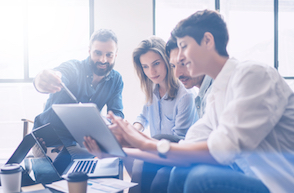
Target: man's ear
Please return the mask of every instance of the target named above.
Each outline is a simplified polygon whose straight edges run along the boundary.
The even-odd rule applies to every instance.
[[[207,49],[214,49],[215,47],[214,36],[209,32],[205,32],[203,38],[203,43],[206,45]]]

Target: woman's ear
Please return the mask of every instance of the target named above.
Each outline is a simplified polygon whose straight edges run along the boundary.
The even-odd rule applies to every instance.
[[[215,47],[214,36],[209,32],[205,32],[203,37],[203,41],[204,45],[208,48],[207,49],[211,50],[209,49],[214,49]]]

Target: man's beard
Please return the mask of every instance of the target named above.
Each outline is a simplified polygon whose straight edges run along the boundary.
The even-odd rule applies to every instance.
[[[107,61],[106,63],[96,62],[95,64],[93,60],[90,60],[90,65],[92,70],[96,75],[101,76],[105,76],[113,69],[115,62],[114,62],[111,64],[110,65]],[[105,65],[106,67],[107,68],[103,69],[96,66],[98,65],[102,65],[101,66]]]

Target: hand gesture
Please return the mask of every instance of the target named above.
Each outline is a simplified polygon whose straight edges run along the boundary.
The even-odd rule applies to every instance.
[[[53,93],[58,92],[62,89],[61,82],[62,82],[61,79],[62,74],[58,71],[50,70],[43,70],[37,75],[34,81],[34,84],[36,88],[39,92],[48,93]]]
[[[152,139],[136,129],[136,128],[125,120],[124,120],[121,118],[116,116],[110,111],[108,114],[109,117],[112,121],[113,125],[110,127],[109,127],[121,143],[124,143],[121,145],[125,145],[125,146],[138,148],[142,150],[145,150],[145,145],[148,140],[154,140]]]

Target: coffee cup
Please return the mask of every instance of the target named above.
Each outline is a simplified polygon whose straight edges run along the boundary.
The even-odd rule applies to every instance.
[[[69,174],[66,179],[68,182],[68,187],[69,193],[86,193],[87,191],[87,183],[88,177],[86,173],[82,172],[74,172]]]
[[[1,184],[3,191],[3,193],[9,193],[20,192],[21,188],[21,183],[22,169],[20,165],[18,164],[12,163],[14,164],[6,164],[1,167],[0,174],[1,180]]]

